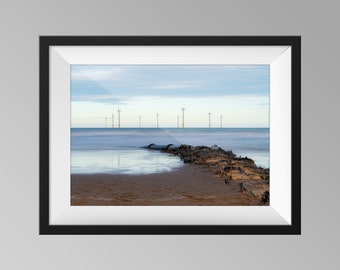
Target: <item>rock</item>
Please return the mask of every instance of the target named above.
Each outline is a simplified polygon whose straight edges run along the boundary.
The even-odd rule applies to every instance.
[[[242,161],[243,163],[248,165],[255,166],[255,162],[251,159],[246,156],[247,157],[242,158],[244,157],[238,157],[237,159],[238,161]]]
[[[231,180],[232,179],[227,179],[229,178],[225,179],[224,180],[224,181],[226,185],[230,184]]]
[[[269,169],[257,166],[253,160],[247,157],[236,156],[231,150],[226,151],[214,144],[212,147],[202,146],[183,145],[176,147],[169,145],[165,145],[165,152],[178,156],[185,163],[199,165],[203,165],[218,177],[223,178],[226,185],[231,183],[231,181],[238,180],[244,181],[239,184],[241,192],[258,197],[265,202],[269,202],[269,192],[261,194],[263,191],[268,189],[269,179]],[[152,145],[148,146],[152,148],[156,146]]]
[[[260,197],[261,195],[260,191],[254,190],[250,190],[250,194],[254,197]]]
[[[242,181],[240,184],[239,182],[240,189],[243,193],[244,192],[247,190],[244,183]]]
[[[261,199],[263,203],[268,203],[269,201],[270,196],[269,191],[265,191],[262,195]]]
[[[231,170],[231,166],[228,165],[224,167],[224,171],[227,172],[229,172]]]
[[[183,158],[183,162],[186,163],[192,163],[193,161],[193,160],[192,156],[184,156]]]

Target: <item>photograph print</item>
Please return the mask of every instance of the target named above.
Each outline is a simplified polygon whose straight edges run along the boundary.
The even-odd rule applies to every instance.
[[[248,206],[268,206],[270,202],[270,120],[270,65],[71,65],[71,206]]]

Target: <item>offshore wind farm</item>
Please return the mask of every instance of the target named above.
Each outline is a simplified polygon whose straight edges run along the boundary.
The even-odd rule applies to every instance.
[[[92,66],[73,65],[71,71],[71,205],[78,205],[267,205],[269,200],[269,170],[270,164],[269,133],[269,68],[265,65],[230,66],[216,65],[156,65]]]
[[[115,116],[112,112],[111,119],[111,125],[109,125],[108,121],[109,117],[104,117],[103,128],[109,128],[109,127],[113,128],[120,128],[125,125],[123,121],[122,126],[121,125],[121,119],[120,115],[122,111],[119,109],[117,110],[118,120],[118,125],[115,127],[114,122],[114,118]],[[155,126],[153,127],[159,128],[161,127],[160,120],[160,115],[161,114],[157,113],[155,114],[156,118],[152,115],[146,116],[144,114],[143,118],[147,123],[148,121],[149,125],[144,127],[147,128],[152,128],[152,121],[155,120]],[[169,116],[167,118],[167,124],[170,126],[164,126],[167,128],[171,127],[175,127],[175,123],[177,128],[180,128],[179,124],[179,120],[180,120],[178,115],[174,114],[175,115]],[[139,116],[134,115],[136,116],[127,116],[127,119],[136,118],[136,126],[134,127],[144,128],[142,124],[142,115],[137,115]],[[209,110],[207,121],[207,127],[211,129],[211,114],[212,114]],[[181,108],[182,112],[182,121],[181,128],[185,128],[184,115],[185,108]],[[221,128],[223,127],[223,123],[222,121],[223,117],[224,116],[220,115],[220,123],[219,127]],[[102,118],[98,118],[99,122]],[[169,120],[171,117],[173,121]],[[122,119],[124,120],[124,116]],[[132,126],[128,126],[126,127],[130,127]]]

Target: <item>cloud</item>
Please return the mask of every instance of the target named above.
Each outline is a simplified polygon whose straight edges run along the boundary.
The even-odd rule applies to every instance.
[[[72,102],[87,102],[102,103],[112,105],[120,104],[124,104],[123,100],[119,98],[111,96],[112,95],[82,95],[76,96],[72,96]]]
[[[73,101],[81,101],[85,99],[94,102],[111,104],[116,102],[118,96],[120,101],[137,96],[144,96],[150,99],[153,96],[158,96],[166,98],[173,97],[185,98],[200,97],[204,98],[226,96],[243,96],[247,95],[260,96],[269,96],[269,70],[267,66],[222,66],[218,65],[214,66],[201,65],[195,66],[168,65],[163,66],[151,65],[140,66],[136,65],[114,66],[106,65],[72,65],[71,93]],[[266,102],[266,100],[258,102]]]
[[[102,67],[95,66],[91,67],[83,68],[79,69],[79,67],[72,68],[71,75],[72,80],[80,81],[84,80],[86,81],[90,80],[95,81],[109,81],[122,79],[121,78],[123,74],[123,70],[121,68],[117,67]]]
[[[191,84],[164,84],[160,85],[155,85],[148,88],[155,89],[166,89],[164,90],[173,89],[183,89],[195,87],[195,85]]]

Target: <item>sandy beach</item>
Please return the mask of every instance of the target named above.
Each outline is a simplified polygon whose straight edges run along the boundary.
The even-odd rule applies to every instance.
[[[239,184],[241,180],[231,182],[226,184],[224,179],[212,173],[212,169],[205,165],[187,164],[185,166],[172,172],[143,175],[120,175],[98,174],[77,174],[71,175],[71,205],[155,205],[153,206],[163,205],[262,205],[261,200],[258,196],[253,196],[248,193],[241,190]]]

